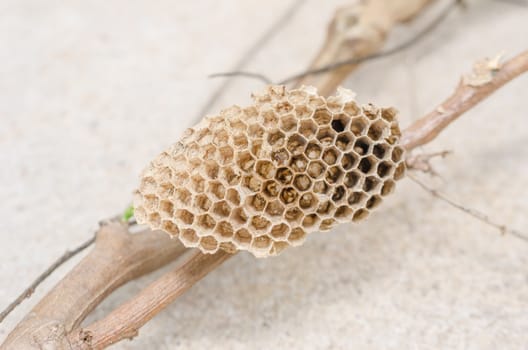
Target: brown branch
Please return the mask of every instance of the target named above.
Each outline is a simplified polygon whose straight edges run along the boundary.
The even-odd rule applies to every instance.
[[[501,65],[496,67],[490,66],[488,81],[481,80],[473,82],[471,77],[461,80],[454,93],[434,110],[414,123],[404,131],[401,141],[402,146],[409,150],[415,148],[431,141],[446,127],[464,113],[489,96],[498,89],[513,79],[528,71],[528,51],[525,51]],[[482,71],[474,72],[481,76]],[[479,65],[476,69],[481,70]]]
[[[213,255],[202,254],[199,250],[194,250],[182,265],[159,278],[144,289],[136,296],[113,311],[103,319],[70,334],[70,342],[72,349],[102,349],[123,339],[132,338],[137,335],[140,328],[179,296],[189,289],[197,282],[231,256],[231,254],[221,251]]]
[[[46,279],[58,268],[73,257],[84,250],[95,242],[95,234],[94,236],[74,249],[70,251],[66,251],[63,255],[54,262],[42,273],[12,302],[0,313],[0,323],[21,303],[26,299],[30,297],[35,291],[38,286]]]
[[[165,233],[159,231],[153,232],[149,230],[134,234],[129,233],[125,224],[113,222],[103,226],[97,234],[95,248],[75,266],[32,310],[17,326],[9,335],[2,346],[2,349],[28,349],[52,347],[60,349],[66,346],[67,342],[66,335],[79,325],[82,320],[107,296],[114,290],[125,283],[152,271],[174,260],[184,252],[185,248],[176,241],[171,241]]]

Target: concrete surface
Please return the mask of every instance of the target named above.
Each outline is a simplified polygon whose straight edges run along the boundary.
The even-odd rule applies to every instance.
[[[2,308],[57,256],[90,236],[98,220],[119,212],[127,205],[141,169],[157,153],[179,137],[219,82],[205,79],[209,73],[227,70],[289,3],[278,0],[212,1],[68,1],[4,0],[0,4],[0,304]],[[362,226],[343,226],[331,233],[312,236],[304,247],[290,250],[278,258],[259,260],[243,253],[225,264],[143,328],[136,340],[115,345],[117,349],[528,349],[528,243],[506,236],[429,196],[410,181],[402,181],[396,194]],[[453,13],[440,28],[405,53],[365,65],[347,81],[346,86],[356,91],[360,100],[399,107],[403,126],[426,112],[451,92],[461,74],[469,70],[473,60],[503,51],[510,55],[527,48],[528,9],[505,1],[474,1],[465,12]],[[455,155],[435,163],[444,180],[425,179],[459,201],[489,214],[493,219],[528,232],[528,76],[515,81],[461,119],[422,151],[455,150]],[[278,79],[303,68],[311,59],[323,37],[325,25],[338,2],[309,0],[248,67]],[[56,274],[0,326],[0,340],[72,264]],[[251,90],[259,88],[259,82],[238,80],[226,94],[223,104],[245,103]],[[96,318],[145,285],[147,278],[128,285],[97,309]]]

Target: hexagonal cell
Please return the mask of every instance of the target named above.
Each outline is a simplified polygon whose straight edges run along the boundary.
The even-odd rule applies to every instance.
[[[332,129],[336,131],[338,133],[340,133],[348,129],[351,120],[350,116],[349,118],[346,114],[340,114],[333,118],[331,125]]]
[[[373,123],[370,126],[368,131],[368,135],[372,140],[377,141],[381,139],[389,132],[389,128],[385,121],[381,120],[378,120]]]
[[[366,137],[362,137],[358,139],[357,139],[354,145],[353,149],[355,153],[361,156],[369,153],[371,148],[371,144],[370,140]]]
[[[376,160],[372,158],[372,156],[368,157],[366,157],[360,160],[359,165],[358,163],[358,168],[361,172],[365,174],[369,174],[373,172],[376,164]]]
[[[335,96],[330,96],[326,98],[326,104],[328,109],[333,113],[339,113],[341,112],[343,108],[343,104],[340,97]]]
[[[370,210],[374,209],[380,205],[382,201],[382,197],[377,195],[374,195],[373,197],[372,195],[366,203],[366,208]]]
[[[297,191],[292,187],[287,187],[283,189],[282,190],[280,194],[280,199],[284,204],[288,204],[292,203],[297,199],[298,195]]]
[[[163,230],[173,236],[178,236],[179,232],[180,232],[178,227],[175,223],[170,220],[163,220],[161,226],[162,230]]]
[[[314,112],[315,111],[311,108],[305,105],[299,105],[295,107],[295,113],[298,119],[307,119],[311,118]]]
[[[288,242],[289,242],[291,246],[299,246],[303,244],[306,238],[306,232],[301,227],[297,227],[293,229],[292,230],[288,237]]]
[[[352,133],[348,132],[345,132],[338,135],[335,142],[336,147],[342,151],[347,151],[351,149],[355,138]]]
[[[244,228],[243,228],[236,231],[233,240],[233,242],[237,245],[241,247],[246,247],[250,245],[252,240],[252,236],[248,230]]]
[[[369,124],[369,120],[362,116],[358,116],[358,117],[353,118],[350,125],[350,131],[357,137],[358,137],[364,134]]]
[[[350,101],[344,104],[343,111],[350,116],[355,116],[359,114],[361,110],[355,101]]]
[[[342,201],[345,197],[346,193],[346,190],[344,186],[337,186],[334,190],[334,191],[331,198],[333,202],[337,204],[338,203]]]
[[[280,166],[286,164],[288,164],[290,155],[286,149],[283,148],[275,151],[272,151],[271,156],[272,161],[274,162],[276,166]]]
[[[250,172],[252,170],[255,163],[255,159],[253,157],[248,151],[244,151],[237,154],[237,158],[236,162],[240,169],[246,172]]]
[[[156,191],[157,185],[156,181],[154,178],[150,177],[146,177],[142,179],[139,187],[139,191],[143,194],[153,193]]]
[[[231,212],[231,208],[227,202],[228,201],[223,200],[218,202],[214,204],[212,209],[213,213],[219,216],[220,217],[229,217],[229,216]]]
[[[305,154],[308,158],[309,159],[317,159],[321,156],[322,150],[322,148],[316,143],[310,142],[306,147]]]
[[[325,180],[330,184],[334,184],[338,182],[339,182],[343,175],[343,171],[337,166],[331,166],[333,167],[329,167],[325,174]]]
[[[313,137],[316,133],[318,129],[318,128],[314,121],[310,120],[302,120],[299,125],[299,127],[298,132],[302,135],[307,139],[309,139]]]
[[[279,254],[285,249],[290,246],[289,243],[280,241],[276,242],[273,242],[273,243],[269,251],[269,255],[275,256]]]
[[[283,212],[284,213],[285,208],[278,200],[274,200],[276,201],[269,202],[266,208],[266,213],[271,216],[282,216]]]
[[[301,191],[305,191],[309,189],[311,185],[311,180],[307,175],[301,174],[295,176],[293,183],[295,187],[296,188]]]
[[[286,101],[284,101],[276,104],[275,107],[276,112],[282,115],[286,114],[292,111],[293,111],[294,108],[292,104]]]
[[[185,246],[195,246],[199,243],[199,238],[195,231],[195,230],[188,228],[182,230],[180,235],[179,238]]]
[[[369,103],[367,104],[362,106],[362,110],[364,115],[368,117],[370,120],[374,120],[377,119],[378,115],[380,115],[380,111],[376,106],[371,103]]]
[[[203,212],[207,212],[210,208],[212,204],[211,200],[209,199],[207,195],[203,194],[199,194],[194,197],[194,207],[199,209],[199,210]]]
[[[350,207],[345,205],[346,206],[341,206],[338,208],[336,210],[334,215],[337,220],[342,221],[348,221],[352,218],[353,212],[353,211]]]
[[[268,128],[271,127],[276,126],[278,122],[278,117],[273,110],[266,110],[261,112],[261,117],[263,121],[264,126]]]
[[[310,214],[305,216],[302,222],[302,227],[306,229],[311,228],[315,226],[319,223],[320,219],[317,214]]]
[[[392,122],[396,120],[396,115],[397,117],[398,111],[394,108],[391,107],[387,108],[382,108],[381,110],[381,114],[382,118],[388,122]]]
[[[325,148],[326,148],[332,145],[333,145],[335,139],[337,134],[336,133],[333,129],[326,127],[321,129],[320,129],[316,137],[319,141],[324,149]]]
[[[143,198],[143,204],[145,208],[149,211],[156,211],[158,207],[159,203],[159,200],[157,196],[155,195],[145,195]]]
[[[325,106],[326,103],[324,98],[320,96],[318,96],[310,95],[308,98],[308,105],[312,107],[317,109],[318,108]]]
[[[359,182],[361,178],[361,175],[355,171],[351,171],[346,174],[344,178],[344,185],[348,188],[354,188]]]
[[[170,183],[161,183],[158,187],[156,193],[162,198],[169,198],[173,195],[175,188],[173,187],[175,186]]]
[[[177,209],[174,214],[174,217],[182,222],[187,225],[192,225],[194,221],[194,214],[187,210],[183,209]]]
[[[289,168],[284,168],[286,167],[277,169],[276,176],[275,178],[281,183],[285,185],[290,184],[293,178],[293,174]]]
[[[321,177],[324,173],[326,169],[326,167],[322,162],[318,161],[311,161],[308,166],[307,172],[309,176],[315,179]]]
[[[274,148],[278,148],[283,146],[285,142],[285,135],[282,131],[278,130],[276,130],[269,133],[268,132],[267,140],[268,144]]]
[[[248,146],[248,140],[245,134],[235,134],[233,137],[233,143],[236,148],[241,149],[246,149]]]
[[[277,225],[275,225],[271,228],[270,235],[276,240],[281,240],[286,239],[290,230],[289,226],[283,223]]]
[[[236,253],[238,249],[237,249],[236,245],[231,242],[221,242],[219,248],[220,246],[220,249],[230,254],[232,254]]]
[[[326,201],[324,202],[319,204],[319,206],[317,210],[317,213],[322,216],[332,216],[335,210],[335,205],[331,202],[333,201]]]
[[[147,220],[147,214],[144,208],[139,206],[134,209],[134,216],[138,222],[146,222]]]
[[[250,151],[255,158],[260,158],[265,155],[264,154],[263,149],[263,145],[264,141],[261,139],[255,139],[257,140],[252,140],[251,145]]]
[[[191,189],[196,192],[199,193],[204,192],[205,188],[205,179],[201,176],[197,174],[196,174],[192,176],[191,175],[190,181]]]
[[[229,135],[227,131],[223,129],[222,130],[218,130],[218,131],[214,133],[213,140],[213,144],[220,147],[226,145],[229,139]]]
[[[291,90],[288,99],[292,104],[305,104],[307,100],[308,96],[307,92],[303,90],[299,90],[295,89],[297,90]]]
[[[183,205],[187,206],[191,204],[192,194],[188,190],[181,188],[176,188],[174,192],[174,198],[177,202],[177,204]]]
[[[212,193],[217,199],[223,199],[225,195],[225,188],[223,184],[221,182],[217,181],[212,181],[208,183],[208,193]]]
[[[332,147],[331,148],[325,149],[324,153],[323,151],[322,159],[326,164],[331,165],[335,164],[339,156],[339,154],[340,152],[336,149]]]
[[[391,163],[386,161],[383,161],[379,163],[377,169],[377,173],[380,178],[384,178],[391,175],[392,171],[393,168]]]
[[[286,149],[293,155],[298,155],[302,153],[303,153],[306,144],[306,140],[302,136],[298,134],[294,134],[288,138]]]
[[[395,182],[391,180],[387,180],[383,185],[381,190],[381,194],[382,196],[386,196],[393,192],[395,188]]]
[[[297,127],[297,119],[292,113],[281,118],[280,123],[280,129],[285,132],[289,132],[294,131]]]
[[[272,223],[263,216],[253,216],[250,220],[250,227],[256,231],[257,232],[263,232],[267,230],[271,224]]]
[[[263,193],[267,196],[271,198],[275,198],[279,194],[280,188],[279,184],[275,181],[273,180],[269,180],[264,183],[263,188]]]
[[[248,219],[248,216],[242,208],[235,208],[232,212],[230,217],[231,221],[232,222],[238,225],[242,225],[246,223]]]
[[[172,217],[173,215],[174,208],[173,203],[167,200],[161,200],[159,204],[159,210],[163,217]]]
[[[303,210],[309,209],[315,207],[318,203],[317,197],[313,194],[309,192],[308,193],[304,193],[299,199],[299,205]]]
[[[306,157],[302,154],[294,156],[293,156],[290,162],[290,165],[293,171],[298,172],[303,172],[306,170],[308,163],[308,159],[307,161]]]
[[[214,229],[216,222],[209,214],[202,214],[197,217],[197,225],[202,229],[206,231],[208,231]]]
[[[235,118],[231,118],[229,119],[225,119],[228,121],[229,125],[233,131],[244,132],[246,132],[247,126],[242,120],[238,118],[234,119]]]
[[[406,167],[404,162],[402,162],[398,164],[395,170],[393,177],[396,180],[398,180],[402,178],[405,174]]]
[[[263,136],[265,131],[263,127],[257,123],[253,124],[248,127],[248,136],[253,139],[260,138]]]
[[[218,241],[212,236],[206,236],[201,238],[199,244],[201,248],[205,251],[209,252],[213,252],[217,250],[218,248]]]
[[[396,146],[398,147],[394,147],[392,151],[391,158],[393,162],[398,162],[401,160],[404,153],[404,152],[403,148]]]
[[[344,154],[341,160],[341,164],[344,170],[349,170],[353,168],[358,162],[359,158],[358,157],[355,153],[346,153],[348,154]]]
[[[256,168],[255,168],[257,172],[262,178],[267,179],[273,178],[275,175],[275,167],[270,161],[262,160],[258,160],[256,164]]]
[[[267,204],[267,202],[265,198],[260,194],[257,194],[252,196],[248,197],[247,201],[247,205],[254,210],[258,212],[263,211]]]
[[[347,201],[349,205],[354,206],[361,206],[365,201],[367,197],[365,193],[357,191],[350,194]]]
[[[152,227],[153,228],[159,228],[161,224],[161,218],[159,214],[157,213],[152,213],[148,216],[148,220],[149,220]]]
[[[328,231],[332,229],[337,224],[337,220],[336,220],[332,218],[330,218],[322,220],[319,226],[319,230],[322,231]]]
[[[359,209],[354,213],[352,221],[354,222],[358,222],[367,218],[370,213],[369,212],[367,209]]]
[[[244,108],[242,111],[245,116],[244,120],[248,123],[252,121],[257,119],[258,115],[258,111],[255,106],[251,106]]]
[[[204,163],[205,173],[209,179],[217,179],[219,172],[219,168],[218,164],[214,161],[207,161]]]
[[[329,187],[324,180],[320,180],[322,181],[316,181],[313,186],[313,192],[319,194],[324,194],[328,193],[329,189]]]
[[[239,173],[235,171],[232,167],[224,167],[220,169],[220,178],[225,181],[228,185],[233,186],[237,185],[239,182],[241,177]]]
[[[297,222],[301,219],[303,215],[302,211],[299,208],[293,207],[286,211],[284,216],[287,221],[291,223],[293,223]]]
[[[216,227],[215,232],[216,233],[224,240],[226,240],[232,238],[234,234],[234,230],[231,224],[227,221],[220,221]]]
[[[314,121],[320,126],[326,125],[330,123],[332,119],[332,115],[331,112],[326,109],[320,109],[315,111],[313,118]]]
[[[272,242],[271,238],[266,235],[263,235],[255,237],[251,245],[255,250],[266,251],[268,251],[272,243]]]
[[[372,152],[378,159],[384,159],[388,154],[389,150],[389,146],[387,144],[381,143],[379,144],[374,145]]]
[[[371,192],[376,191],[379,186],[381,183],[381,181],[377,178],[373,176],[368,176],[365,180],[363,186],[363,190],[366,192]]]

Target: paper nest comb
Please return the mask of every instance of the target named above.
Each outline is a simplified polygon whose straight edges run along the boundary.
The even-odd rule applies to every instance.
[[[300,246],[311,231],[328,231],[338,223],[357,222],[366,218],[395,187],[395,182],[405,174],[404,151],[398,144],[400,133],[395,110],[391,108],[381,109],[371,105],[358,106],[351,91],[339,88],[338,95],[326,98],[319,96],[314,88],[306,87],[288,91],[284,86],[270,86],[262,94],[253,95],[254,105],[244,108],[233,106],[203,120],[195,127],[187,130],[181,140],[159,155],[144,172],[134,200],[135,216],[139,223],[146,223],[153,229],[161,229],[178,238],[187,247],[196,247],[205,253],[214,253],[221,249],[230,252],[246,250],[258,257],[275,256],[288,246]]]

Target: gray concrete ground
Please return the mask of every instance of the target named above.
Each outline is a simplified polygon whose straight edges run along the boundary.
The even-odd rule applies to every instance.
[[[215,1],[64,1],[2,0],[0,8],[0,307],[4,307],[52,260],[91,235],[99,219],[118,213],[127,205],[141,169],[158,152],[178,138],[219,82],[205,79],[208,73],[227,70],[289,3],[277,0]],[[116,349],[528,349],[528,243],[506,236],[433,198],[409,181],[402,181],[396,194],[362,226],[341,226],[332,233],[313,235],[301,249],[292,249],[278,258],[259,260],[241,253],[214,272],[146,326],[134,341],[117,344]],[[510,55],[527,48],[528,9],[505,1],[473,1],[465,12],[453,13],[443,26],[407,52],[362,66],[345,84],[357,92],[360,101],[397,106],[403,126],[432,108],[452,91],[460,75],[469,70],[473,60],[503,51]],[[444,180],[425,179],[457,200],[489,214],[494,219],[528,232],[528,76],[515,81],[466,115],[422,151],[455,150],[454,156],[435,163]],[[307,1],[282,32],[253,61],[249,68],[280,78],[304,68],[320,45],[327,21],[339,1]],[[0,340],[71,265],[66,265],[0,326]],[[259,82],[239,80],[230,88],[221,104],[247,103],[250,90],[259,89]],[[98,309],[94,317],[100,316],[145,284],[148,277],[127,285]]]

